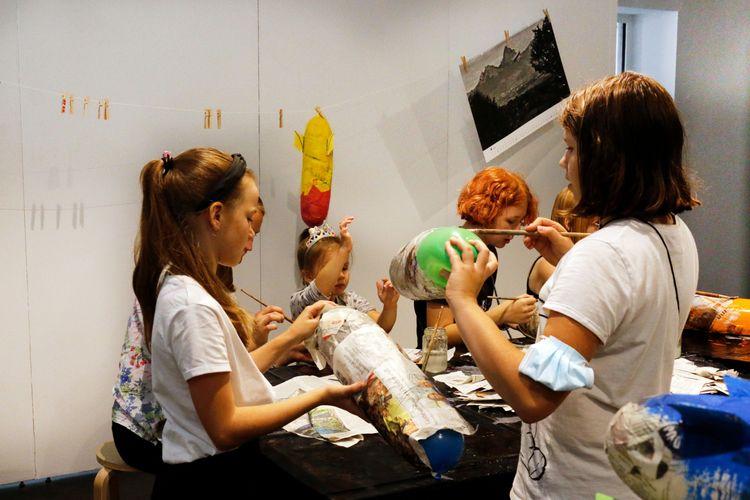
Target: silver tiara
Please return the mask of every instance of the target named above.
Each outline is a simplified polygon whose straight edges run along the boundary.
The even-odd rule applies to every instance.
[[[324,238],[332,237],[336,237],[336,234],[333,229],[325,222],[319,226],[314,226],[309,229],[309,235],[307,240],[305,244],[306,245],[306,249],[310,249],[313,245],[319,241]]]

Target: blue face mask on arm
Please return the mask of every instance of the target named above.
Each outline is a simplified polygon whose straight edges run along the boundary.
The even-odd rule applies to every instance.
[[[519,366],[519,372],[555,391],[570,391],[582,388],[592,388],[594,380],[594,372],[584,357],[577,351],[555,337],[543,337],[541,341],[535,344],[528,349]]]

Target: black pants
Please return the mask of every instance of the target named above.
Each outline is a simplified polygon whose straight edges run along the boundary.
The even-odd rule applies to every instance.
[[[142,438],[125,427],[119,424],[112,422],[112,433],[115,445],[119,454],[127,464],[142,471],[156,475],[163,465],[162,458],[162,446],[160,442],[157,446]]]
[[[277,496],[284,497],[290,494],[303,494],[305,498],[321,497],[289,475],[260,453],[258,441],[253,440],[236,449],[187,463],[177,464],[164,464],[156,478],[151,499],[174,498],[220,498],[233,496],[244,498],[270,489]]]

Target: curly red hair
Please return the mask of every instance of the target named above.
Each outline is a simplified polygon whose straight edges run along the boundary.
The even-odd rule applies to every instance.
[[[526,203],[526,212],[521,222],[526,225],[537,217],[538,202],[525,181],[519,174],[494,166],[490,166],[477,173],[472,180],[465,185],[459,196],[457,204],[457,211],[459,216],[468,223],[480,226],[490,226],[501,211],[508,207],[520,205]]]

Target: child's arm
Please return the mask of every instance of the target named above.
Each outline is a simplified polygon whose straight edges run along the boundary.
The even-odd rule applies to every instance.
[[[497,325],[508,324],[519,324],[528,322],[532,317],[536,307],[536,299],[530,295],[524,294],[513,300],[504,300],[501,304],[490,309],[487,313]],[[499,314],[497,318],[490,312],[494,309],[499,309]]]
[[[463,341],[458,330],[457,326],[454,322],[452,314],[449,308],[445,303],[428,301],[426,305],[426,325],[429,327],[439,326],[445,329],[449,346],[453,346],[463,344]],[[419,336],[423,335],[422,331]]]
[[[319,301],[303,310],[302,312],[294,322],[287,330],[251,352],[250,354],[260,371],[264,372],[273,365],[286,354],[314,332],[319,320],[322,309],[327,302]]]
[[[276,430],[303,414],[321,404],[335,405],[348,410],[354,410],[355,405],[351,397],[365,388],[367,384],[363,381],[348,385],[329,385],[280,402],[253,406],[236,406],[229,372],[221,372],[198,376],[188,380],[192,400],[201,423],[216,447],[221,450],[228,450],[238,446],[249,440]]]
[[[527,322],[533,314],[535,307],[535,298],[525,294],[514,300],[507,300],[498,305],[491,308],[484,313],[492,319],[496,325],[501,325],[505,323],[511,323],[518,324]],[[455,322],[451,311],[447,305],[436,302],[427,302],[426,315],[426,324],[431,327],[436,325],[439,316],[440,322],[439,326],[443,327],[446,331],[449,346],[464,344],[460,332]],[[442,314],[440,311],[442,307]]]
[[[284,310],[277,306],[266,306],[253,316],[252,334],[248,339],[246,347],[249,352],[251,352],[267,343],[270,332],[278,329],[278,323],[284,322]]]
[[[342,244],[333,254],[332,256],[315,277],[315,282],[321,293],[330,298],[343,268],[348,263],[353,244],[351,236],[349,232],[349,227],[353,221],[353,217],[349,216],[342,219],[339,225]]]
[[[389,279],[381,279],[376,282],[378,297],[383,304],[383,308],[380,314],[375,313],[377,317],[372,316],[377,322],[380,327],[387,333],[391,331],[395,323],[397,316],[397,305],[400,295],[398,291],[393,286]]]
[[[330,404],[349,409],[354,407],[350,397],[365,388],[365,381],[345,386],[330,385],[281,402],[254,406],[236,406],[229,372],[218,372],[193,377],[187,381],[194,406],[203,426],[217,448],[224,450],[233,448],[247,441],[277,429],[320,404]],[[318,323],[324,302],[319,302],[305,309],[298,320],[282,335],[287,337],[285,341],[299,340],[311,335]],[[284,343],[274,339],[252,353],[255,360],[258,354],[262,361],[265,356],[269,356]]]

